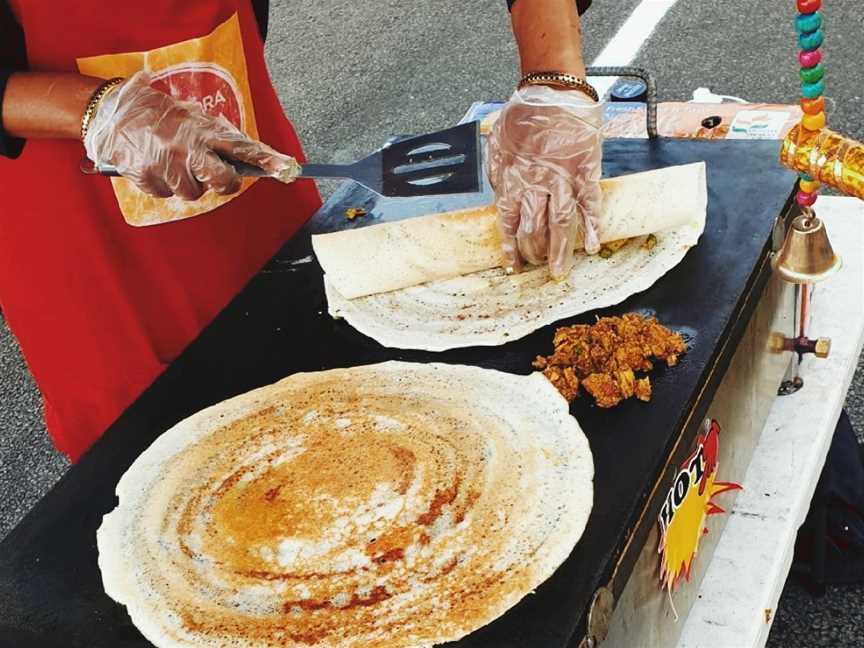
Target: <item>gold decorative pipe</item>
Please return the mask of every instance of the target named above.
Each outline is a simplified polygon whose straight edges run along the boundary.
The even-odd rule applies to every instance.
[[[807,130],[799,124],[792,128],[783,141],[780,158],[784,165],[800,173],[806,174],[815,180],[828,185],[848,195],[864,199],[864,144],[851,139],[827,129],[816,131]]]

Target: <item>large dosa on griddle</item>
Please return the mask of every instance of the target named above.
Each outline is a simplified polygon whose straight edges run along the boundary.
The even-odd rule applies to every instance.
[[[105,517],[98,534],[99,564],[107,594],[126,606],[136,626],[159,647],[416,647],[454,640],[494,620],[551,575],[578,542],[591,508],[593,466],[587,441],[557,391],[539,374],[525,377],[465,366],[394,363],[297,375],[206,409],[170,429],[139,457],[117,485],[118,507]]]
[[[449,279],[497,267],[502,263],[500,238],[495,206],[488,206],[402,220],[312,237],[313,248],[330,284],[343,298],[350,299],[391,291],[433,281]],[[603,200],[599,236],[602,243],[636,237],[666,230],[693,222],[705,214],[705,163],[695,163],[602,180]]]
[[[637,237],[608,259],[577,252],[573,268],[564,282],[552,281],[545,266],[530,268],[516,275],[507,275],[499,266],[494,209],[444,214],[319,237],[314,243],[326,273],[324,279],[330,315],[347,320],[353,327],[387,347],[440,351],[460,347],[503,344],[520,338],[548,324],[592,310],[608,307],[648,288],[680,262],[704,231],[707,208],[707,191],[704,162],[605,180],[601,241]],[[392,289],[433,275],[448,278]],[[375,292],[349,300],[335,282],[353,293]],[[656,234],[657,242],[653,247],[642,245],[648,233]],[[490,268],[473,271],[479,266]]]

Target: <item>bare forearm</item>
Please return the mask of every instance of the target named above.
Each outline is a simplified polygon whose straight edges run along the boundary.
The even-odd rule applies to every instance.
[[[575,0],[518,0],[514,5],[512,11],[512,26],[519,50],[522,73],[545,71],[553,71],[572,74],[581,78],[585,78],[585,68],[582,52],[580,20]]]
[[[23,72],[12,75],[7,84],[2,104],[2,121],[4,129],[13,136],[28,138],[79,138],[82,117],[90,98],[103,80],[71,73],[41,73]]]

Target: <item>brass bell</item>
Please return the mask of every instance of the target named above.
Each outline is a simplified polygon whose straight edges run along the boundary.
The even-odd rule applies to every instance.
[[[793,220],[782,247],[773,264],[775,269],[784,281],[796,284],[812,284],[823,281],[838,271],[841,266],[841,259],[833,250],[823,223],[809,208]]]

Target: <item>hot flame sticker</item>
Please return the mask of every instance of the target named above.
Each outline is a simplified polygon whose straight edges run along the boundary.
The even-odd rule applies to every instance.
[[[689,581],[690,570],[698,549],[701,537],[709,531],[704,527],[706,516],[725,512],[722,508],[712,501],[713,497],[724,492],[741,488],[738,484],[716,481],[720,426],[715,420],[709,420],[705,422],[706,431],[698,437],[695,450],[681,465],[674,482],[668,493],[658,518],[660,527],[659,552],[661,556],[660,576],[661,586],[671,592],[676,589],[682,577]]]

